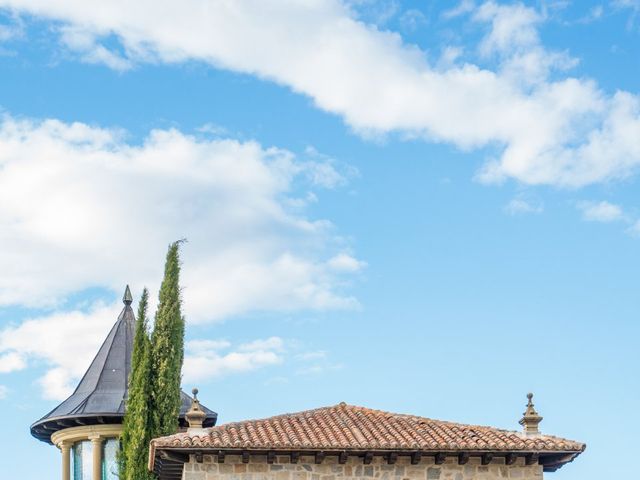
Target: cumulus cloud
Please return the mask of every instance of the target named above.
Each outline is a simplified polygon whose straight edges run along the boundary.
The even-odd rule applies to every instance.
[[[622,208],[619,206],[606,201],[601,201],[599,202],[579,202],[578,207],[582,212],[583,219],[587,221],[602,222],[612,222],[622,220],[625,218]]]
[[[283,362],[284,341],[278,337],[271,337],[266,339],[260,339],[239,345],[235,348],[230,348],[232,344],[213,344],[208,348],[203,348],[203,343],[199,340],[187,342],[183,371],[183,380],[185,384],[205,381],[231,374],[247,372],[268,366],[276,365]]]
[[[342,272],[335,269],[335,257],[341,253],[340,240],[329,221],[306,219],[303,208],[289,209],[287,199],[295,194],[294,185],[301,177],[306,188],[332,187],[340,183],[340,174],[332,165],[313,160],[300,161],[290,152],[275,148],[264,148],[255,142],[194,137],[173,129],[152,131],[140,144],[127,143],[123,132],[76,123],[68,124],[56,120],[34,121],[5,117],[0,123],[0,237],[3,247],[0,253],[0,304],[55,305],[67,294],[90,287],[105,287],[120,291],[125,283],[156,289],[162,274],[162,264],[167,243],[186,236],[188,243],[183,250],[183,279],[186,316],[190,322],[214,321],[250,311],[349,308],[357,306],[356,300],[340,291]]]
[[[175,63],[193,60],[273,81],[311,98],[317,107],[341,116],[353,129],[366,135],[395,133],[449,143],[461,148],[491,147],[495,153],[477,177],[492,183],[511,178],[527,183],[576,187],[634,174],[640,164],[640,102],[636,95],[622,91],[609,95],[590,79],[568,77],[561,72],[576,62],[564,53],[543,48],[536,28],[545,18],[535,9],[520,4],[502,5],[492,1],[477,4],[464,2],[447,17],[469,13],[475,23],[489,26],[479,50],[499,56],[494,68],[467,61],[444,66],[430,64],[424,51],[403,42],[400,35],[360,21],[351,6],[336,0],[294,1],[222,1],[187,0],[182,2],[141,0],[132,5],[124,0],[105,2],[70,0],[0,0],[0,6],[60,22],[63,26],[92,34],[90,46],[104,39],[118,39],[122,50],[116,53],[128,62],[154,62]],[[79,55],[86,55],[86,48],[80,44]]]
[[[348,254],[343,252],[335,256],[328,261],[328,265],[331,269],[335,271],[346,272],[357,272],[361,270],[366,266],[366,262],[361,261]]]
[[[27,364],[24,357],[20,354],[13,351],[5,354],[0,355],[0,373],[9,373],[21,370],[26,368]]]

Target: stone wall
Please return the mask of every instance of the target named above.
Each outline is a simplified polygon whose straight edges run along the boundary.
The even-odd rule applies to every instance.
[[[520,457],[514,465],[504,465],[504,459],[496,458],[488,466],[482,466],[479,458],[471,457],[466,465],[458,465],[456,457],[447,458],[445,464],[435,465],[432,457],[423,458],[418,465],[410,465],[410,457],[398,457],[397,462],[390,466],[383,457],[374,457],[370,465],[364,465],[362,458],[349,457],[345,465],[339,464],[337,456],[327,456],[321,464],[315,464],[314,457],[301,456],[297,464],[291,464],[289,456],[277,456],[273,464],[268,464],[266,456],[252,455],[249,463],[243,464],[240,456],[227,455],[223,463],[217,463],[215,456],[205,455],[202,463],[197,463],[192,455],[189,463],[185,464],[183,479],[188,480],[378,480],[500,480],[504,479],[539,480],[543,479],[542,466],[536,465],[526,466]]]

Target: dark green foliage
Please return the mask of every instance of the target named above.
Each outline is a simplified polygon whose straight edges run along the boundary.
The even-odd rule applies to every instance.
[[[148,300],[148,291],[145,287],[139,304],[134,341],[131,370],[125,416],[123,423],[123,432],[121,436],[120,473],[120,480],[146,480],[154,478],[147,468],[149,443],[151,439],[150,421],[151,380],[151,343],[148,332],[147,306]]]
[[[184,353],[184,335],[185,323],[181,311],[181,295],[179,283],[180,268],[179,253],[179,247],[182,242],[178,241],[170,245],[167,253],[164,276],[159,293],[159,301],[152,338],[151,358],[152,364],[152,426],[151,433],[153,437],[168,435],[175,433],[178,428],[178,419],[181,400],[180,395],[181,372]]]

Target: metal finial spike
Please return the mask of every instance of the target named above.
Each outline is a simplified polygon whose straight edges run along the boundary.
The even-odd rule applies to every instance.
[[[193,388],[192,391],[192,395],[193,393],[194,400],[197,400],[197,395],[199,392],[198,388]]]
[[[133,300],[133,298],[130,290],[129,285],[127,285],[124,294],[123,299],[123,303],[128,306],[132,304]]]
[[[528,402],[527,406],[533,406],[532,400],[533,396],[533,393],[529,393],[527,394]]]

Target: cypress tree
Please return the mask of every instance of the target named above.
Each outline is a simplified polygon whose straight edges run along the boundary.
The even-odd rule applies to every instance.
[[[152,363],[152,409],[151,416],[152,424],[151,433],[152,437],[174,434],[178,428],[178,419],[181,402],[180,394],[181,372],[184,354],[184,318],[181,312],[181,293],[179,283],[180,266],[179,255],[179,248],[182,241],[178,241],[171,244],[167,252],[164,275],[159,294],[159,302],[155,317],[155,322],[152,337],[151,359]]]
[[[132,362],[125,416],[123,423],[123,432],[121,436],[120,475],[120,480],[143,480],[152,479],[153,475],[147,470],[148,454],[148,446],[151,439],[150,424],[151,374],[151,344],[148,332],[147,307],[148,301],[148,291],[145,287],[139,304],[132,356]]]

